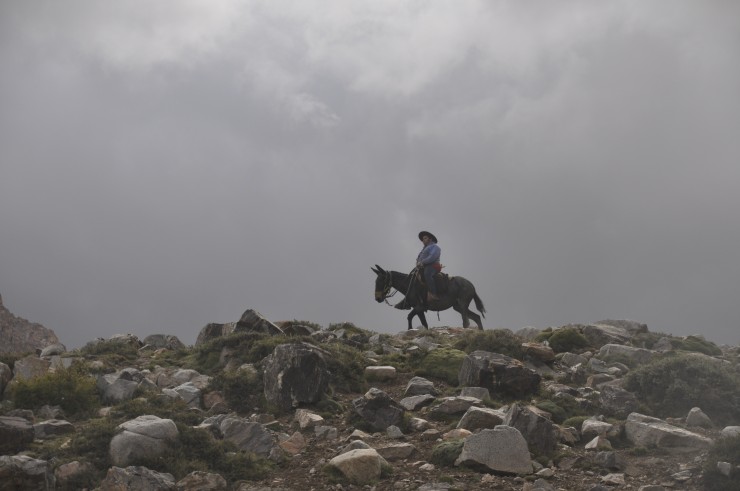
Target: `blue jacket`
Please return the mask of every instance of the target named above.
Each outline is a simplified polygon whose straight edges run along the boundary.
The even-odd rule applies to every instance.
[[[417,262],[421,262],[425,266],[433,264],[439,262],[441,255],[441,248],[437,244],[432,242],[422,249],[422,250],[417,257]]]

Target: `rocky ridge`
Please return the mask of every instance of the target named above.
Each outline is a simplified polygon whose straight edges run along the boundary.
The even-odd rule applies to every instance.
[[[0,353],[20,353],[33,352],[52,344],[59,343],[59,340],[54,332],[40,324],[31,322],[23,318],[14,315],[3,304],[2,296],[0,294],[0,341]]]
[[[393,336],[364,331],[349,324],[325,328],[297,322],[275,323],[248,309],[237,323],[205,325],[194,348],[185,347],[174,335],[153,335],[141,340],[130,334],[92,341],[84,349],[68,352],[58,343],[15,361],[12,367],[0,362],[0,393],[4,393],[0,428],[0,489],[77,489],[83,476],[94,489],[261,490],[379,489],[436,491],[457,489],[586,490],[628,489],[644,491],[705,489],[702,479],[710,449],[717,441],[740,434],[740,414],[730,413],[721,424],[706,414],[713,408],[695,407],[679,418],[661,418],[645,413],[644,404],[623,387],[625,374],[657,358],[673,355],[675,340],[660,337],[648,348],[639,346],[648,332],[647,326],[627,321],[604,321],[593,324],[564,326],[547,333],[529,327],[518,332],[498,331],[508,343],[514,339],[519,357],[474,348],[465,352],[450,347],[473,332],[454,327],[406,331]],[[272,465],[272,472],[251,479],[231,481],[210,469],[196,469],[177,477],[163,469],[161,458],[185,439],[183,423],[156,413],[162,398],[181,404],[190,426]],[[41,378],[79,362],[95,377],[96,393],[104,407],[91,419],[69,419],[59,406],[15,407],[12,384]],[[49,444],[62,448],[91,425],[114,418],[118,407],[134,402],[144,407],[144,414],[121,422],[105,446],[107,468],[94,470],[84,457],[44,458]],[[260,394],[241,393],[250,403],[240,406],[214,381],[226,373],[240,381],[259,381]],[[361,388],[340,382],[334,357],[350,349],[361,369]],[[189,349],[222,346],[214,355],[216,369],[207,374],[189,367]],[[277,342],[257,363],[242,363],[243,349],[272,338]],[[713,356],[698,354],[737,372],[739,349],[726,347]],[[574,351],[556,350],[557,334],[575,332],[587,343]],[[716,468],[730,479],[739,476],[740,462],[718,462]],[[560,407],[575,408],[582,417],[563,420],[552,411]],[[136,358],[125,362],[94,354],[134,352]],[[252,336],[248,345],[217,344],[238,335]],[[421,369],[410,360],[435,360],[433,366]],[[448,362],[456,371],[451,380],[444,370]]]

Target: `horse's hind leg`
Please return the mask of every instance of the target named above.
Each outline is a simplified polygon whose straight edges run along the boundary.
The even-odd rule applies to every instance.
[[[459,304],[454,306],[453,307],[454,310],[461,314],[463,323],[463,328],[467,329],[469,326],[468,309],[463,305]]]
[[[479,330],[483,330],[482,321],[480,316],[476,313],[468,309],[465,310],[467,310],[467,314],[477,325]]]
[[[421,321],[424,328],[428,330],[429,329],[427,321],[425,316],[424,311],[422,311],[418,313],[418,315]]]

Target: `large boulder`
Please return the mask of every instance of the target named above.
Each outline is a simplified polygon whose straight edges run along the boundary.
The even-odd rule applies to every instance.
[[[127,491],[131,490],[152,491],[175,491],[177,488],[174,477],[171,474],[158,472],[141,466],[131,466],[124,468],[116,466],[109,468],[105,478],[101,481],[99,489],[107,491]]]
[[[437,395],[438,391],[434,388],[434,383],[423,377],[415,376],[407,383],[404,394],[407,397],[419,395]]]
[[[282,411],[287,411],[304,403],[314,403],[319,401],[328,387],[331,375],[327,368],[325,357],[328,353],[309,343],[291,343],[277,346],[264,362],[264,394],[268,402],[275,405]]]
[[[44,460],[35,459],[26,455],[18,455],[12,456],[4,455],[0,457],[0,491],[33,490],[51,490],[56,489],[56,480],[51,463]]]
[[[504,411],[493,409],[470,406],[458,423],[456,428],[461,429],[465,429],[474,432],[481,429],[492,429],[502,424],[506,416]]]
[[[339,472],[349,481],[353,484],[360,485],[366,485],[377,482],[380,478],[385,470],[390,469],[390,465],[375,449],[370,448],[366,449],[355,449],[341,454],[335,457],[328,462],[329,467],[335,469]]]
[[[469,466],[484,466],[492,471],[515,474],[530,474],[534,471],[526,441],[519,431],[509,426],[500,425],[493,429],[485,429],[468,437],[464,443],[462,452],[455,462],[456,466],[464,465]]]
[[[136,390],[144,377],[138,370],[131,369],[129,370],[123,370],[109,374],[103,374],[98,376],[96,383],[97,388],[101,395],[102,401],[107,404],[115,404],[132,399]]]
[[[235,332],[258,332],[273,335],[280,335],[284,334],[281,328],[268,320],[258,312],[250,308],[249,310],[245,311],[240,319],[236,324]]]
[[[647,447],[670,448],[703,449],[708,448],[714,443],[711,439],[684,429],[671,425],[660,419],[632,412],[627,418],[625,425],[625,435],[628,441],[637,446]]]
[[[48,373],[51,365],[51,361],[37,357],[36,355],[29,355],[14,362],[13,378],[17,380],[23,379],[30,380],[44,375]]]
[[[592,347],[593,346],[600,347],[606,344],[624,344],[628,343],[632,336],[626,328],[614,326],[606,324],[592,324],[581,327],[582,333]]]
[[[554,451],[559,440],[560,433],[557,426],[542,414],[541,411],[534,407],[522,407],[517,404],[513,404],[508,410],[504,419],[503,424],[517,429],[524,438],[527,443],[530,450],[536,455],[551,455]]]
[[[180,435],[175,424],[171,419],[164,419],[151,415],[144,415],[123,423],[118,428],[124,430],[111,439],[109,451],[112,463],[117,466],[126,466],[140,459],[155,458],[160,456],[168,449],[169,445],[175,442]]]
[[[537,391],[541,378],[535,371],[528,368],[519,360],[502,354],[483,351],[474,351],[465,357],[458,374],[459,385],[464,386],[486,387],[494,395],[500,394],[506,396],[518,398],[528,395]]]
[[[606,359],[609,357],[625,358],[635,365],[641,365],[649,362],[655,357],[655,352],[647,349],[611,343],[602,346],[596,356],[601,359]]]
[[[236,327],[236,323],[234,322],[222,324],[220,323],[210,323],[203,327],[199,333],[195,345],[198,346],[202,345],[214,339],[232,334]]]
[[[7,454],[16,453],[24,449],[28,445],[33,442],[35,435],[33,425],[25,419],[18,417],[4,416],[0,416],[0,454]]]
[[[390,426],[401,426],[405,412],[404,408],[387,394],[381,390],[376,388],[372,388],[363,396],[353,400],[353,406],[356,413],[375,431],[385,431]]]
[[[249,421],[243,418],[233,416],[229,416],[222,419],[219,426],[220,431],[223,436],[224,440],[231,442],[241,450],[258,454],[266,457],[270,455],[277,446],[277,441],[273,434],[260,423]]]
[[[603,411],[606,415],[613,416],[622,419],[626,418],[629,414],[637,410],[639,402],[636,396],[631,392],[613,385],[605,384],[600,386],[599,403]]]

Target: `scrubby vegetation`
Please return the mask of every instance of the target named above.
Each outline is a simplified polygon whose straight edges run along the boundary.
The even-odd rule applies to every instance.
[[[474,351],[479,350],[497,353],[520,359],[523,355],[522,344],[523,340],[508,329],[499,329],[495,330],[483,330],[467,331],[452,345],[457,349],[469,354]]]
[[[91,415],[100,405],[95,380],[81,363],[77,363],[68,368],[61,367],[43,376],[28,380],[22,379],[15,381],[11,388],[11,396],[17,408],[36,410],[45,405],[54,406],[60,406],[68,418],[82,418]]]
[[[712,447],[709,453],[704,470],[703,481],[706,489],[710,489],[714,491],[740,491],[740,436],[720,438]],[[729,475],[724,475],[716,466],[721,462],[729,464]]]
[[[550,347],[557,353],[569,352],[578,353],[582,351],[589,346],[588,340],[575,327],[565,327],[553,330],[549,328],[545,330],[537,336],[536,341],[540,342],[547,341]]]
[[[417,375],[428,377],[435,379],[439,379],[452,386],[457,386],[459,382],[458,376],[463,360],[467,356],[465,352],[457,349],[444,347],[436,349],[427,353],[420,362],[416,371]]]
[[[628,374],[625,379],[624,388],[633,392],[652,413],[659,417],[683,417],[692,407],[700,407],[717,425],[736,421],[740,410],[740,376],[732,366],[717,360],[699,355],[683,354],[674,354],[656,360],[640,367]]]

